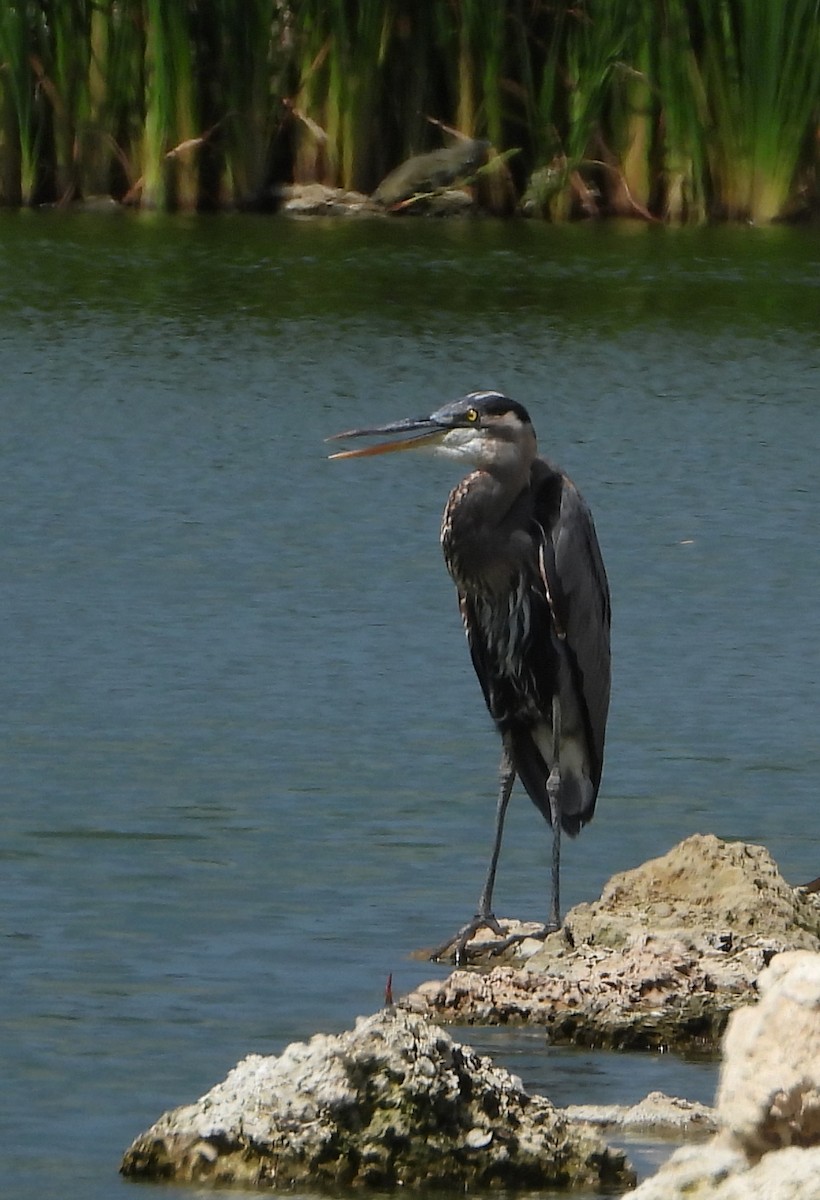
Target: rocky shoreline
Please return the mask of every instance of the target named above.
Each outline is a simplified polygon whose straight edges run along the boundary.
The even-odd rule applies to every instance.
[[[606,1049],[658,1049],[717,1053],[731,1011],[755,998],[756,978],[777,953],[798,948],[820,952],[820,906],[817,895],[789,885],[764,847],[725,842],[711,835],[693,835],[662,857],[611,878],[596,902],[577,906],[566,915],[562,930],[540,941],[528,937],[503,953],[501,965],[492,966],[494,949],[502,940],[482,931],[466,948],[483,970],[455,970],[448,978],[424,983],[402,1001],[409,1009],[438,1021],[462,1024],[539,1024],[551,1042]],[[506,933],[517,931],[515,922],[500,922]]]
[[[633,1193],[640,1200],[671,1200],[688,1195],[723,1200],[816,1200],[820,1165],[820,907],[814,894],[788,886],[765,849],[696,834],[662,857],[611,879],[597,902],[572,909],[561,932],[541,941],[529,936],[504,954],[511,960],[490,968],[494,940],[478,937],[472,948],[484,965],[477,970],[456,970],[444,981],[429,982],[342,1034],[290,1045],[279,1057],[250,1056],[196,1103],[168,1112],[130,1146],[120,1167],[126,1177],[194,1184],[340,1191],[350,1188],[520,1189],[576,1188],[622,1194],[636,1184],[624,1152],[607,1145],[602,1131],[637,1131],[680,1141],[695,1137]],[[528,1094],[516,1077],[452,1038],[443,1023],[523,1023],[543,1025],[548,1040],[600,1047],[686,1049],[725,1050],[715,1110],[655,1093],[629,1110],[617,1106],[557,1108],[546,1097]]]
[[[242,206],[249,211],[275,212],[293,218],[324,217],[384,217],[410,214],[437,217],[468,216],[483,212],[495,216],[521,215],[526,217],[543,216],[547,197],[556,189],[559,173],[543,169],[535,174],[521,198],[516,196],[503,155],[494,155],[487,141],[458,137],[448,146],[409,158],[388,174],[371,194],[328,185],[318,181],[276,184]],[[135,197],[130,193],[121,203],[108,195],[89,195],[71,205],[79,211],[100,213],[121,211],[134,205]],[[631,214],[650,220],[648,212],[637,211]],[[586,215],[598,215],[591,210]]]

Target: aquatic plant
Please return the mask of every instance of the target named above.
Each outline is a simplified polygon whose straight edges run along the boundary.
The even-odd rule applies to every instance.
[[[0,204],[59,202],[104,193],[152,208],[190,208],[265,204],[274,180],[316,181],[369,191],[403,158],[439,146],[447,131],[486,139],[494,149],[481,194],[497,211],[508,205],[513,177],[518,195],[529,185],[538,209],[553,220],[579,214],[615,213],[678,221],[703,221],[715,216],[765,222],[817,207],[817,135],[820,116],[820,0],[540,0],[438,0],[432,5],[406,0],[106,0],[0,0]]]
[[[786,212],[793,182],[807,138],[816,131],[820,96],[820,5],[817,0],[770,0],[699,0],[697,7],[702,45],[701,68],[709,125],[707,148],[717,203],[727,216],[758,221],[770,221]]]
[[[41,162],[41,143],[43,132],[42,99],[35,91],[32,64],[37,58],[46,39],[41,12],[36,4],[21,4],[0,5],[0,78],[2,85],[0,92],[0,184],[2,191],[0,198],[5,203],[31,204],[37,197],[38,174]]]

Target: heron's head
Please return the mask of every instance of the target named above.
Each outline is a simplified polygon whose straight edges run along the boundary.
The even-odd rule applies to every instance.
[[[361,457],[407,450],[427,448],[440,455],[452,458],[495,475],[506,475],[529,469],[536,453],[535,433],[527,411],[521,404],[495,391],[476,391],[440,408],[427,417],[406,419],[377,427],[347,431],[327,440],[376,435],[400,433],[410,436],[358,449],[339,452],[330,456],[334,459]]]

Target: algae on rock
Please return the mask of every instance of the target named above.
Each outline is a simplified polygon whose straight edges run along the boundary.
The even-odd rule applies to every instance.
[[[336,1036],[316,1035],[307,1043],[293,1043],[278,1057],[249,1056],[196,1103],[165,1114],[130,1146],[120,1167],[125,1176],[202,1184],[227,1184],[274,1188],[367,1186],[383,1189],[399,1186],[458,1188],[628,1187],[635,1180],[622,1151],[610,1149],[596,1131],[572,1123],[545,1098],[527,1094],[514,1076],[451,1038],[447,1032],[416,1015],[388,1008],[357,1022],[354,1030]]]

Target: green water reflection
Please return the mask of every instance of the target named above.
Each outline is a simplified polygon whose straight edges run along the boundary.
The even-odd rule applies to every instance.
[[[507,322],[554,319],[565,329],[592,329],[611,337],[640,324],[684,330],[716,328],[753,336],[777,326],[816,334],[820,319],[820,239],[810,231],[788,227],[675,230],[632,223],[553,227],[535,222],[376,220],[345,219],[305,221],[245,216],[178,218],[124,213],[108,216],[19,213],[0,216],[0,262],[4,276],[0,308],[7,322],[82,306],[134,319],[168,316],[184,326],[186,310],[221,324],[247,320],[266,325],[292,319],[336,322],[365,317],[378,326],[394,323],[412,331],[425,322],[436,322],[444,333],[473,321]]]

